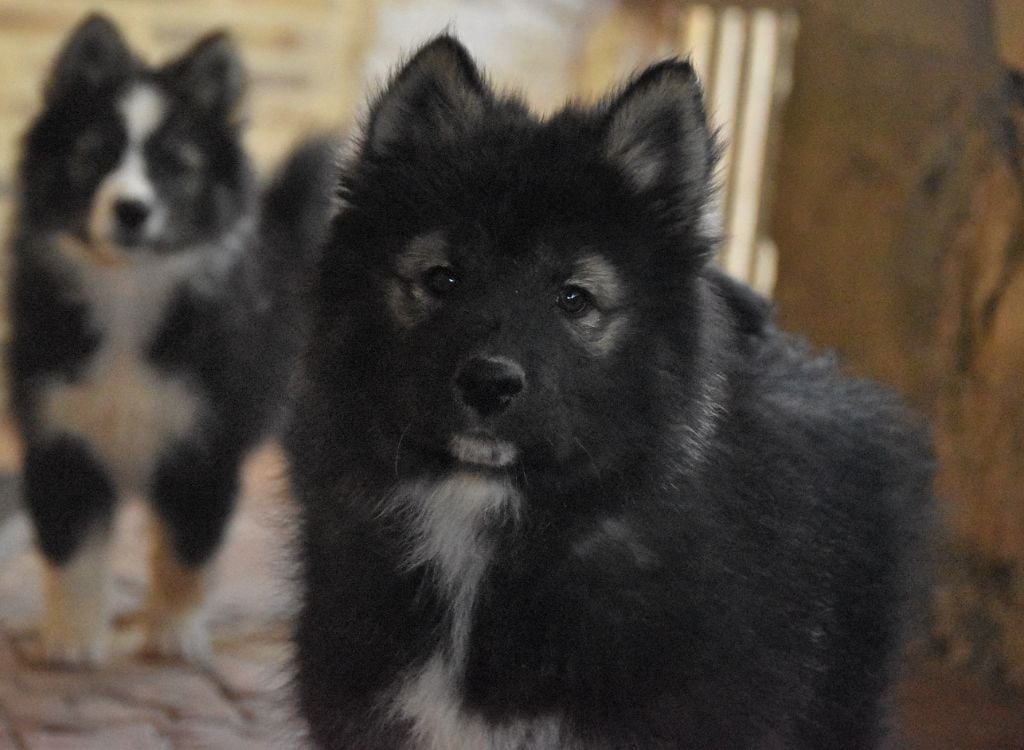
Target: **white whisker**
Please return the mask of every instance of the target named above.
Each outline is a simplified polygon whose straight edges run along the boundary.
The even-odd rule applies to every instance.
[[[397,442],[396,446],[394,462],[394,474],[396,478],[399,476],[399,463],[401,447],[407,432],[412,426],[411,420],[402,431]]]
[[[600,481],[601,477],[601,472],[593,456],[590,452],[578,437],[574,436],[574,441],[587,456],[594,470],[595,475]]]

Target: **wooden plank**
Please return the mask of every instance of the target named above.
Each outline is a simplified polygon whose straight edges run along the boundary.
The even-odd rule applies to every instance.
[[[719,16],[716,51],[710,94],[710,117],[714,126],[718,128],[724,146],[720,166],[722,185],[720,196],[721,205],[727,216],[730,209],[732,164],[735,147],[733,140],[740,103],[739,96],[744,53],[746,20],[744,11],[734,8],[725,8]]]
[[[778,16],[774,11],[761,9],[753,12],[750,17],[748,50],[743,98],[742,117],[735,130],[735,168],[732,174],[730,189],[732,197],[729,209],[727,228],[729,239],[723,259],[723,268],[736,277],[748,281],[753,279],[755,243],[759,219],[767,141],[774,90],[774,83],[779,46],[779,27]]]
[[[705,5],[699,5],[691,8],[685,13],[682,26],[681,43],[683,54],[688,56],[701,81],[707,86],[710,76],[711,59],[714,43],[715,21],[715,13],[711,8]]]

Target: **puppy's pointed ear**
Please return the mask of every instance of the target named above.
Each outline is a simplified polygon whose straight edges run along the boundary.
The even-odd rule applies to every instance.
[[[124,79],[130,73],[135,61],[115,25],[101,14],[92,14],[82,21],[69,36],[55,62],[46,87],[46,101],[51,102],[69,95],[88,96],[95,90]]]
[[[205,36],[181,57],[165,66],[164,70],[175,87],[203,110],[222,119],[232,119],[245,95],[247,80],[245,67],[232,39],[226,32],[218,31]]]
[[[683,211],[704,211],[714,192],[713,176],[718,150],[706,118],[700,84],[689,62],[670,60],[648,68],[607,105],[604,139],[605,156],[617,166],[633,188],[641,192],[652,190],[669,191],[671,200]]]
[[[371,109],[364,137],[364,144],[369,152],[384,155],[399,144],[415,142],[419,137],[438,138],[455,134],[480,117],[492,95],[465,47],[453,37],[444,35],[426,43],[395,76]]]

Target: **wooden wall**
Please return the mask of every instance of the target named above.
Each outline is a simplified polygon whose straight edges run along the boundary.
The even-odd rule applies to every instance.
[[[795,85],[785,121],[773,231],[780,253],[777,297],[783,324],[807,334],[816,344],[838,348],[851,370],[897,386],[932,421],[941,467],[938,485],[948,535],[936,612],[936,639],[951,657],[1024,684],[1024,191],[1024,86],[1013,92],[1011,69],[1024,70],[1024,4],[1018,0],[921,0],[852,2],[810,0],[800,5],[801,29],[795,64]]]

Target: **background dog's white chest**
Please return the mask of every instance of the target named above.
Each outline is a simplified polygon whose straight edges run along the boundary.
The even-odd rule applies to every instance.
[[[105,463],[121,489],[143,491],[161,451],[193,429],[200,412],[201,396],[186,379],[157,370],[147,359],[147,352],[166,314],[171,295],[188,271],[187,259],[181,258],[139,267],[107,269],[93,268],[83,270],[81,289],[89,311],[91,326],[101,335],[101,344],[75,381],[53,378],[42,389],[39,407],[43,430],[51,436],[70,434],[86,440],[94,454]]]
[[[68,433],[85,439],[94,453],[105,463],[118,483],[127,489],[142,490],[161,451],[169,444],[188,433],[194,424],[198,412],[199,401],[196,393],[180,380],[164,377],[139,359],[127,353],[120,352],[103,358],[102,366],[94,368],[86,379],[73,383],[53,382],[45,388],[42,407],[44,423],[52,433]]]

